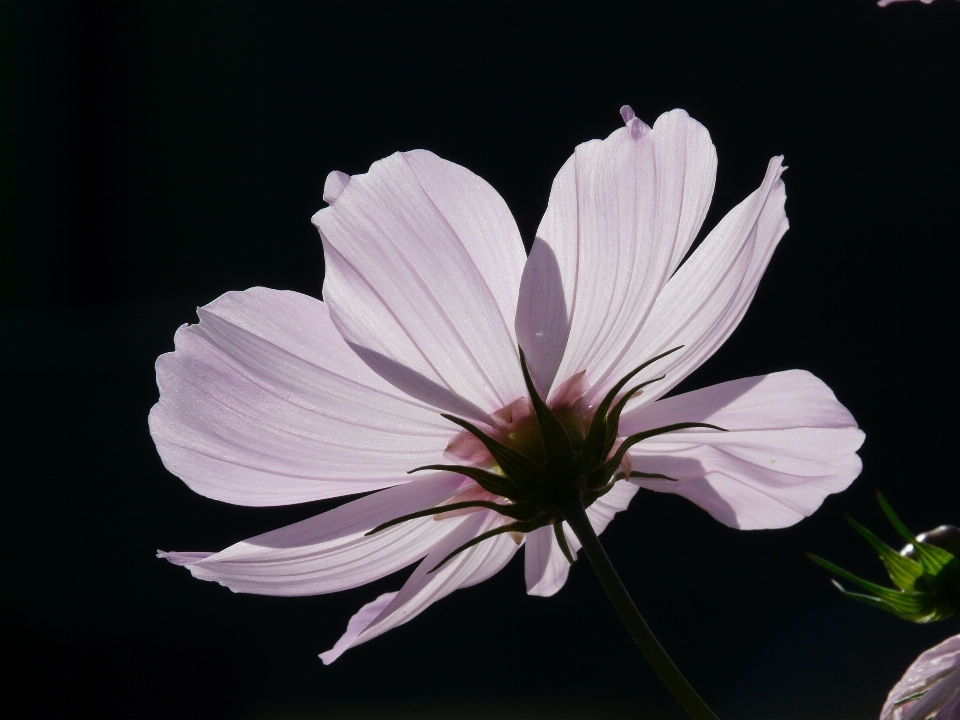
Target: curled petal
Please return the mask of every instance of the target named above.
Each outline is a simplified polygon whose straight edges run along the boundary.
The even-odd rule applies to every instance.
[[[606,377],[620,359],[643,324],[661,288],[689,248],[704,219],[714,187],[717,155],[706,130],[680,109],[662,115],[651,130],[631,115],[627,126],[616,131],[605,140],[580,144],[554,180],[548,205],[524,271],[516,320],[517,339],[527,354],[534,383],[544,398],[555,380],[562,381],[585,368],[590,368],[592,383]]]
[[[217,582],[237,592],[284,596],[312,595],[333,592],[362,585],[401,569],[426,556],[437,543],[450,534],[455,521],[440,522],[429,517],[409,521],[369,536],[365,533],[380,524],[400,516],[442,503],[461,491],[470,481],[448,473],[420,476],[413,482],[369,495],[312,518],[240,542],[218,553],[160,553],[161,557],[179,565],[185,565],[195,578]]]
[[[481,178],[424,150],[395,154],[374,164],[366,174],[355,176],[335,195],[333,205],[318,212],[313,219],[323,239],[326,267],[323,295],[343,336],[368,365],[399,389],[433,406],[460,416],[479,420],[523,394],[524,386],[519,366],[513,323],[524,256],[517,225],[501,197]]]
[[[652,365],[637,379],[641,381],[665,374],[665,379],[644,390],[628,407],[648,404],[662,396],[710,357],[725,341],[737,326],[748,308],[775,248],[788,227],[784,207],[786,196],[783,182],[779,179],[783,170],[781,157],[772,158],[761,186],[725,216],[670,279],[659,296],[646,322],[616,370],[598,389],[603,392],[617,379],[646,360],[674,347],[682,346],[681,350]]]
[[[806,371],[795,370],[732,381],[659,401],[649,406],[635,409],[622,419],[622,432],[639,432],[671,422],[672,418],[683,417],[689,421],[711,423],[727,429],[726,433],[686,430],[639,443],[631,451],[634,470],[662,474],[676,480],[632,479],[643,488],[683,495],[728,526],[743,529],[776,528],[792,525],[816,510],[827,495],[843,490],[859,475],[862,465],[856,453],[865,438],[853,419],[824,383]]]
[[[935,720],[954,720],[960,701],[960,635],[955,635],[921,654],[907,670],[898,683],[892,688],[881,711],[880,720],[925,720],[932,712]],[[919,699],[905,702],[901,700],[921,692],[925,693]]]
[[[491,511],[480,511],[467,517],[441,521],[436,524],[449,523],[448,534],[436,543],[398,593],[392,594],[388,602],[382,602],[387,595],[362,608],[349,623],[347,631],[331,650],[320,655],[325,664],[330,664],[349,648],[367,641],[413,619],[433,603],[459,588],[474,585],[488,578],[503,568],[517,550],[518,544],[508,535],[501,535],[488,540],[458,554],[435,572],[430,571],[453,551],[471,539],[501,524],[501,518]]]
[[[548,526],[527,534],[525,545],[525,577],[528,594],[545,597],[551,596],[560,590],[567,580],[570,564],[564,555],[555,537],[553,528]],[[611,490],[596,501],[585,511],[595,531],[598,535],[604,531],[616,513],[626,509],[639,488],[632,483],[618,482]],[[568,525],[564,522],[563,529],[567,543],[575,558],[581,545]]]
[[[176,350],[157,359],[157,379],[161,397],[149,415],[150,430],[165,466],[201,495],[237,504],[259,506],[289,504],[373,490],[409,481],[406,470],[436,460],[452,435],[449,425],[422,403],[410,398],[376,375],[347,347],[330,320],[326,303],[297,293],[254,288],[244,292],[230,292],[199,310],[200,324],[181,327],[175,336]]]

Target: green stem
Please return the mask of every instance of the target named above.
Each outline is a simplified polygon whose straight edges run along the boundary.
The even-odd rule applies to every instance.
[[[636,643],[657,674],[677,700],[694,720],[719,720],[699,696],[666,653],[635,606],[600,542],[580,502],[573,502],[563,509],[564,518],[573,530],[621,619]]]

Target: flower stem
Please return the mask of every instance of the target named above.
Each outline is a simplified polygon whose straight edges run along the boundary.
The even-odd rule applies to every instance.
[[[574,502],[563,508],[564,518],[573,530],[621,619],[636,643],[657,674],[693,720],[719,720],[699,696],[669,657],[656,638],[634,604],[608,557],[583,508],[579,502]]]

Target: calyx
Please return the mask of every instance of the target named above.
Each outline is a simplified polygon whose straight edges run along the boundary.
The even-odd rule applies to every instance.
[[[725,430],[714,425],[693,422],[675,423],[625,437],[619,443],[618,427],[621,414],[629,400],[649,384],[661,380],[663,376],[639,383],[617,397],[630,380],[651,364],[681,348],[676,347],[648,360],[623,377],[606,395],[596,408],[588,425],[573,421],[565,414],[553,411],[538,393],[531,378],[523,351],[518,350],[525,383],[536,420],[535,432],[539,432],[539,442],[526,438],[514,446],[493,437],[465,419],[447,414],[442,416],[459,426],[482,443],[496,465],[491,469],[459,464],[434,464],[416,468],[409,473],[430,470],[450,471],[471,478],[483,489],[503,500],[474,500],[450,503],[398,517],[369,531],[368,535],[411,519],[470,508],[483,508],[495,511],[513,521],[479,535],[452,552],[430,571],[435,571],[459,553],[491,537],[504,533],[527,533],[548,525],[553,526],[560,547],[569,561],[573,561],[562,528],[566,508],[577,505],[585,509],[612,489],[616,482],[629,476],[673,480],[665,475],[622,470],[621,465],[628,450],[643,440],[674,431],[693,427]]]

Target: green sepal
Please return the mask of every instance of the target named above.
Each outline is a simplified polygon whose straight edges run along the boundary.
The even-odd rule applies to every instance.
[[[607,416],[608,411],[617,395],[634,376],[653,363],[681,349],[682,345],[666,351],[646,361],[625,376],[611,388],[598,406],[595,413],[583,445],[583,453],[588,457],[598,457],[606,454],[605,445],[609,430],[609,424]],[[616,424],[613,429],[616,431]]]
[[[883,511],[896,530],[914,549],[925,574],[933,584],[941,585],[945,582],[955,581],[960,577],[960,561],[950,552],[941,548],[919,541],[902,522],[882,494],[878,490],[877,497]]]
[[[490,538],[504,533],[516,531],[522,533],[530,532],[543,526],[532,523],[517,521],[482,533],[459,547],[450,553],[439,563],[428,572],[431,573],[435,572],[453,558],[462,552]]]
[[[458,465],[437,464],[418,467],[409,471],[408,474],[426,470],[435,470],[452,472],[466,476],[474,480],[484,489],[491,493],[516,500],[525,499],[523,489],[516,483],[508,477],[472,466]]]
[[[607,419],[606,428],[606,439],[604,455],[608,453],[615,442],[619,428],[620,419],[622,412],[626,405],[633,396],[645,387],[653,383],[664,379],[666,375],[661,376],[641,383],[627,391],[610,411]]]
[[[655,473],[648,473],[637,471],[631,471],[628,477],[635,477],[647,479],[660,479],[675,482],[679,482],[678,479],[663,474]]]
[[[562,526],[563,521],[560,520],[553,523],[553,529],[558,544],[562,552],[569,563],[572,564],[575,560],[567,542]]]
[[[506,476],[522,483],[537,483],[542,470],[528,457],[489,436],[468,421],[449,414],[440,414],[445,418],[463,428],[479,439],[483,443],[505,475]]]
[[[437,506],[398,517],[377,526],[364,534],[364,536],[369,536],[396,525],[410,520],[462,509],[475,508],[482,508],[492,510],[513,519],[522,519],[531,515],[514,505],[503,505],[490,501],[477,500],[453,503],[447,505]]]
[[[546,462],[548,467],[558,466],[563,467],[569,466],[573,459],[573,452],[569,438],[563,426],[560,421],[539,395],[534,385],[527,366],[522,348],[518,347],[523,376],[537,419],[543,443]]]
[[[940,619],[940,615],[935,608],[937,598],[929,593],[907,592],[891,589],[863,579],[818,556],[808,553],[807,557],[832,573],[874,594],[866,595],[846,590],[837,580],[832,583],[847,597],[890,612],[904,619],[919,623],[924,623]]]
[[[884,543],[868,529],[848,515],[846,520],[868,541],[878,554],[884,564],[891,579],[901,590],[912,591],[921,589],[916,587],[918,580],[924,576],[923,566],[918,562],[902,555],[897,551]]]
[[[706,423],[684,422],[660,427],[632,435],[625,438],[615,454],[603,464],[606,477],[611,477],[619,466],[626,452],[634,445],[646,439],[678,430],[692,428],[706,428],[726,432],[724,428]]]

